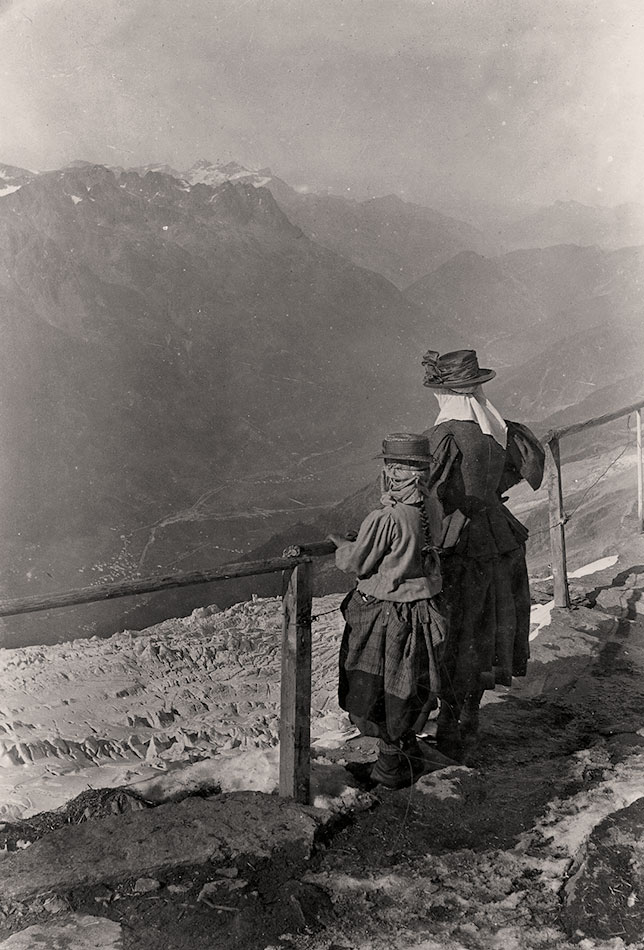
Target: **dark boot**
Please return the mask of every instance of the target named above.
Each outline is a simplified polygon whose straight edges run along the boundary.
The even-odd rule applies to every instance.
[[[458,720],[451,707],[446,704],[442,704],[437,723],[436,742],[436,747],[442,754],[455,761],[460,761],[463,754],[463,739]]]
[[[425,757],[420,744],[415,733],[410,733],[402,738],[401,743],[401,750],[404,755],[408,756],[412,764],[414,771],[421,774],[425,766]]]
[[[472,692],[466,697],[460,717],[460,727],[461,735],[465,737],[476,737],[479,729],[479,711],[483,690],[477,690]]]
[[[378,759],[371,771],[371,780],[391,789],[400,789],[413,785],[425,770],[425,762],[415,736],[406,737],[393,744],[380,739],[380,751]]]

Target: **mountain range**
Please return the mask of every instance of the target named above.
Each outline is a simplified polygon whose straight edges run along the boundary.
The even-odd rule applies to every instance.
[[[491,259],[465,251],[408,288],[406,294],[439,326],[450,329],[452,346],[467,345],[484,353],[499,375],[489,387],[490,393],[524,417],[536,422],[594,396],[600,412],[614,407],[617,387],[625,391],[626,403],[640,392],[644,333],[642,279],[644,272],[644,247],[630,247],[617,250],[567,245],[516,251]]]
[[[591,206],[574,201],[557,201],[552,205],[532,212],[506,224],[501,231],[503,243],[509,248],[521,248],[564,244],[595,245],[612,248],[644,244],[644,205],[634,202],[625,203],[615,207]]]
[[[491,205],[474,208],[452,204],[449,211],[439,211],[393,195],[357,200],[338,195],[313,193],[306,187],[292,187],[271,172],[271,168],[249,169],[236,162],[212,163],[202,158],[185,172],[177,172],[166,166],[146,166],[138,171],[164,170],[192,184],[202,182],[216,186],[229,179],[268,188],[292,221],[297,224],[312,238],[352,259],[355,263],[382,274],[399,287],[405,288],[462,251],[474,251],[487,257],[518,249],[544,248],[559,245],[597,246],[608,250],[644,244],[644,204],[629,202],[614,207],[559,200],[546,207],[530,207],[519,202],[507,207]]]
[[[189,186],[167,174],[123,172],[81,164],[32,178],[0,201],[0,305],[4,343],[0,357],[3,443],[2,552],[5,592],[18,595],[46,587],[61,589],[91,578],[109,579],[164,567],[166,542],[172,559],[205,542],[196,527],[209,526],[207,541],[223,561],[247,543],[264,512],[297,509],[333,497],[335,473],[322,482],[315,471],[349,451],[359,454],[376,443],[382,429],[405,424],[413,378],[406,372],[423,345],[424,329],[421,311],[382,276],[362,269],[306,237],[283,213],[268,190],[241,183]]]
[[[262,170],[200,162],[184,173],[163,164],[134,170],[77,163],[42,174],[0,165],[0,275],[2,478],[0,562],[5,596],[41,593],[159,571],[188,570],[239,558],[293,521],[306,522],[371,479],[373,456],[385,431],[426,428],[434,417],[434,401],[422,385],[420,359],[424,350],[476,346],[482,362],[500,371],[489,392],[507,415],[535,422],[608,409],[641,393],[642,321],[641,291],[642,247],[557,246],[506,252],[498,240],[460,221],[391,196],[363,201],[303,193]],[[73,629],[87,634],[146,624],[218,597],[216,592],[195,590],[4,622],[13,643],[57,638]]]

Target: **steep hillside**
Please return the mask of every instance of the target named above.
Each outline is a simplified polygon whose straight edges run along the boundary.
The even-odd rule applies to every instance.
[[[636,437],[633,417],[622,419],[563,439],[561,444],[564,509],[567,514],[566,541],[570,571],[574,570],[594,556],[601,557],[614,553],[631,539],[638,536],[637,509]],[[311,520],[295,524],[276,535],[249,555],[250,559],[278,556],[290,545],[318,542],[331,532],[340,534],[357,529],[365,515],[379,505],[379,480],[375,478]],[[508,492],[508,507],[528,527],[530,534],[527,549],[529,570],[532,576],[550,574],[550,547],[547,484],[546,479],[536,493],[524,481]],[[267,596],[280,594],[280,582],[272,576],[243,579],[219,590],[217,604],[225,606],[258,593]],[[315,591],[319,594],[347,591],[355,584],[355,578],[336,569],[333,556],[315,559]],[[593,412],[581,413],[580,418],[589,418]],[[614,406],[624,405],[616,395]],[[554,415],[547,423],[556,424],[558,420]],[[536,431],[542,435],[546,430],[542,425]]]
[[[225,181],[240,182],[269,189],[280,207],[313,240],[359,265],[382,275],[399,287],[403,287],[466,248],[485,253],[496,253],[499,246],[497,241],[463,221],[449,215],[402,200],[394,195],[359,201],[333,195],[318,194],[292,187],[272,173],[271,168],[249,169],[236,162],[214,163],[202,158],[185,172],[176,172],[166,166],[149,166],[135,171],[163,170],[193,185],[202,182],[215,187]]]
[[[525,266],[529,271],[535,267],[534,249],[542,250],[543,261],[548,281],[554,279],[554,293],[561,289],[555,257],[565,269],[569,263],[562,259],[560,247],[567,244],[569,254],[574,255],[572,279],[583,282],[585,269],[594,283],[604,269],[600,250],[631,248],[644,243],[644,207],[633,203],[612,207],[587,206],[573,201],[560,201],[544,208],[485,206],[485,214],[479,216],[474,207],[446,204],[442,211],[405,201],[393,194],[361,201],[294,188],[273,174],[270,168],[250,169],[236,162],[214,163],[203,158],[183,173],[164,165],[148,165],[135,172],[162,171],[191,184],[202,182],[215,187],[225,181],[242,182],[258,187],[267,186],[291,220],[315,240],[359,264],[386,276],[389,280],[423,299],[433,272],[449,261],[448,269],[468,260],[471,268],[475,255],[498,255],[505,249],[528,249],[528,257],[506,255],[514,276],[505,274],[503,265],[498,276],[499,292],[496,298],[493,286],[486,289],[496,304],[508,289],[500,285],[521,278]],[[511,314],[513,287],[505,305]],[[549,282],[540,288],[549,297]]]
[[[78,162],[64,170],[40,174],[1,166],[6,191],[0,197],[1,430],[3,435],[0,564],[6,596],[53,591],[160,571],[190,570],[241,557],[293,522],[307,522],[372,478],[372,457],[385,431],[426,428],[435,416],[434,399],[422,386],[421,355],[428,347],[476,346],[484,363],[500,370],[489,391],[506,414],[534,423],[549,416],[565,422],[577,403],[596,414],[641,392],[643,342],[641,294],[642,249],[555,248],[515,252],[491,259],[469,251],[451,258],[403,296],[389,281],[312,240],[287,216],[262,181],[280,193],[281,204],[312,209],[350,241],[366,241],[386,261],[422,248],[419,227],[430,242],[432,213],[391,198],[358,203],[298,194],[263,170],[254,173],[233,164],[216,168],[202,161],[180,177],[166,165],[142,174]],[[86,634],[148,623],[232,595],[212,587],[4,622],[1,629],[12,642],[51,642],[70,629]],[[444,237],[442,250],[451,253],[454,246]]]
[[[637,371],[644,362],[643,311],[644,249],[639,247],[608,251],[595,247],[563,246],[520,251],[490,259],[464,252],[407,289],[406,294],[424,310],[430,320],[450,334],[451,347],[469,346],[478,349],[485,361],[500,373],[488,390],[507,409],[535,422],[574,405],[599,390],[606,398],[594,401],[599,412],[616,407],[615,396],[610,387],[618,387],[627,403],[642,390]]]
[[[235,547],[244,549],[262,515],[313,504],[328,493],[334,475],[314,476],[307,457],[330,458],[351,442],[354,454],[379,443],[383,428],[402,424],[417,381],[405,373],[425,344],[423,315],[383,278],[363,270],[311,241],[285,217],[268,191],[245,184],[189,186],[161,173],[122,173],[85,164],[37,176],[0,200],[0,307],[4,338],[1,360],[4,590],[11,595],[63,588],[169,565],[189,568],[192,549],[225,559]],[[166,525],[175,529],[168,552],[162,547]],[[248,536],[249,508],[256,518]],[[304,500],[288,497],[305,488]]]
[[[178,172],[165,165],[151,165],[135,170],[142,174],[150,170],[167,172],[192,184],[203,182],[215,186],[227,180],[268,187],[289,217],[311,237],[360,265],[381,273],[401,288],[420,279],[462,251],[472,251],[485,255],[500,254],[503,250],[545,248],[562,245],[616,249],[644,244],[644,206],[632,202],[613,207],[585,205],[574,201],[556,201],[552,206],[540,207],[527,204],[491,205],[444,197],[432,209],[391,195],[361,201],[294,188],[273,174],[270,168],[250,169],[234,161],[215,163],[202,159],[185,172]]]
[[[267,185],[291,220],[298,224],[310,237],[364,267],[382,274],[399,287],[403,287],[462,251],[471,249],[481,253],[495,253],[499,245],[492,237],[457,219],[430,209],[404,201],[393,195],[362,201],[347,200],[341,197],[298,193],[274,180]]]
[[[150,171],[161,171],[192,184],[200,182],[216,186],[227,180],[268,187],[289,217],[311,237],[360,265],[382,274],[401,288],[420,279],[462,251],[472,251],[485,255],[500,254],[503,250],[545,248],[560,245],[597,246],[607,250],[644,244],[644,206],[632,202],[613,207],[585,205],[575,201],[557,201],[551,206],[542,207],[516,202],[510,205],[469,202],[452,195],[449,200],[439,195],[436,207],[422,206],[393,195],[359,201],[343,197],[311,192],[306,188],[294,188],[273,174],[270,168],[250,169],[234,161],[213,163],[203,158],[186,171],[179,172],[162,163],[135,169],[140,175]]]
[[[37,173],[13,166],[0,163],[0,198],[17,191],[23,185],[28,183],[34,178]]]
[[[628,405],[644,394],[644,378],[641,373],[644,362],[644,324],[634,322],[623,325],[608,323],[570,334],[544,348],[511,369],[506,369],[502,377],[488,387],[489,395],[501,406],[510,406],[522,418],[534,421],[555,418],[553,424],[562,425],[592,417]]]

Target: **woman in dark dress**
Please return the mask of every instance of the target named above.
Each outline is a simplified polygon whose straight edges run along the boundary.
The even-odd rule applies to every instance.
[[[525,426],[504,420],[483,394],[482,384],[496,376],[493,370],[479,368],[475,351],[463,350],[441,355],[431,350],[424,356],[425,385],[433,389],[441,409],[433,427],[427,431],[433,456],[430,493],[426,503],[431,532],[439,552],[443,582],[443,606],[448,622],[441,663],[441,707],[438,720],[437,747],[452,758],[461,755],[463,737],[478,730],[478,711],[483,692],[498,684],[510,686],[513,676],[525,676],[529,650],[530,598],[525,552],[528,531],[505,506],[504,491],[525,478],[535,491],[543,478],[544,452],[538,440]]]

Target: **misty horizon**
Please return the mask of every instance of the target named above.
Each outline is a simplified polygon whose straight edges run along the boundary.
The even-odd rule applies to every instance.
[[[178,176],[182,178],[196,167],[206,165],[215,169],[222,169],[229,165],[239,166],[239,173],[246,172],[250,175],[265,174],[282,181],[300,196],[310,195],[324,197],[338,198],[359,203],[390,198],[395,198],[407,204],[435,210],[443,214],[476,218],[479,212],[492,222],[497,214],[501,219],[533,214],[543,209],[561,206],[576,206],[603,211],[617,210],[621,208],[644,209],[644,200],[633,199],[613,203],[599,198],[593,201],[580,201],[574,198],[563,198],[555,196],[548,202],[527,201],[519,197],[491,200],[469,196],[466,192],[438,195],[432,200],[406,193],[404,189],[378,192],[361,191],[340,183],[322,185],[316,188],[291,182],[280,171],[265,163],[253,165],[237,158],[209,159],[203,155],[183,167],[175,168],[169,161],[161,159],[151,160],[141,165],[117,165],[109,161],[93,161],[79,156],[59,167],[23,168],[0,160],[0,167],[13,168],[18,172],[28,172],[35,175],[43,175],[71,167],[85,165],[101,166],[118,173],[122,171],[132,171],[140,175],[151,171]]]
[[[0,91],[3,113],[0,164],[0,223],[5,277],[0,282],[3,310],[4,556],[11,593],[76,585],[86,571],[106,579],[153,565],[159,570],[216,561],[267,542],[299,508],[336,503],[370,476],[362,467],[384,426],[422,428],[433,418],[420,380],[419,353],[470,347],[499,373],[492,395],[505,411],[529,422],[593,415],[636,397],[641,389],[641,287],[644,211],[640,201],[644,150],[644,73],[640,67],[644,14],[632,0],[602,4],[525,0],[189,0],[176,4],[138,0],[93,3],[77,0],[0,0]],[[217,169],[188,174],[199,160],[265,171],[246,180],[267,190],[228,185]],[[213,482],[227,492],[229,520],[219,518],[219,500],[193,520],[194,500],[209,496]],[[339,488],[334,467],[317,473],[315,459],[353,445]],[[161,176],[137,179],[132,172],[157,164],[176,170],[194,188]]]
[[[484,202],[491,205],[548,205],[557,200],[612,206],[640,199],[644,145],[644,72],[639,65],[644,37],[644,12],[631,0],[616,0],[607,7],[581,2],[482,0],[409,0],[346,4],[338,0],[319,2],[189,0],[177,7],[140,0],[97,7],[75,0],[44,5],[38,0],[5,0],[0,5],[0,87],[4,109],[2,157],[22,168],[61,168],[80,156],[93,163],[131,167],[160,161],[184,170],[204,155],[215,162],[237,161],[251,168],[268,167],[294,187],[360,199],[389,194],[434,207]]]

